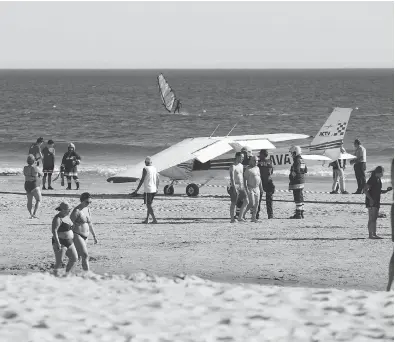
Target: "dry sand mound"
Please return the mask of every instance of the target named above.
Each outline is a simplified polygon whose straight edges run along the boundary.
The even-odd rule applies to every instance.
[[[351,290],[321,289],[214,283],[193,276],[170,279],[150,276],[141,273],[128,277],[90,274],[80,277],[56,278],[44,272],[22,276],[2,275],[0,284],[0,340],[4,342],[13,341],[128,341],[270,341],[324,341],[393,341],[393,316],[394,308],[393,293]]]

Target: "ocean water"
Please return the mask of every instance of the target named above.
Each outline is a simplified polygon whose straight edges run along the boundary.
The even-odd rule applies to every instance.
[[[208,136],[219,125],[215,135],[226,135],[238,121],[231,135],[275,133],[302,133],[314,136],[327,118],[333,106],[360,108],[352,113],[345,139],[345,146],[348,152],[353,152],[353,139],[360,138],[367,151],[369,169],[381,164],[387,168],[394,153],[394,69],[349,70],[0,70],[0,172],[22,172],[29,146],[40,136],[55,141],[57,154],[56,165],[58,166],[69,141],[76,143],[76,151],[82,156],[81,175],[90,174],[105,179],[147,155],[151,155],[187,137]],[[183,103],[182,115],[167,113],[161,103],[156,78],[161,71]],[[309,175],[315,177],[330,177],[331,171],[327,166],[316,163],[310,167]],[[291,142],[276,144],[279,148],[289,146]],[[286,175],[288,170],[276,170],[281,174]],[[346,172],[353,173],[351,167]]]

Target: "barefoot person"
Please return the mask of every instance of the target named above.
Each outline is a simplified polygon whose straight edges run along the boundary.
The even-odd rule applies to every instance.
[[[54,168],[55,162],[55,154],[54,141],[52,140],[48,140],[47,145],[42,151],[43,159],[43,174],[44,172],[43,181],[43,185],[42,189],[46,191],[46,186],[45,188],[47,177],[48,179],[48,190],[53,190],[52,185],[51,187],[52,176]]]
[[[92,202],[92,196],[86,192],[81,194],[80,199],[80,204],[74,208],[70,216],[71,220],[73,223],[73,230],[74,236],[73,240],[78,254],[78,258],[82,260],[82,267],[84,271],[89,271],[89,257],[87,247],[87,239],[90,231],[91,232],[94,240],[94,243],[97,244],[96,236],[91,219],[91,214],[89,206]]]
[[[146,219],[141,223],[147,224],[149,220],[149,216],[151,215],[153,220],[152,223],[156,224],[157,223],[152,206],[153,201],[159,185],[159,177],[155,167],[152,166],[152,162],[151,157],[146,157],[145,161],[145,165],[146,165],[143,169],[142,176],[137,188],[132,194],[136,195],[142,184],[144,184],[144,203],[147,207],[147,214]]]
[[[74,245],[73,240],[74,235],[72,230],[73,226],[72,222],[68,216],[71,210],[71,206],[67,202],[63,202],[55,209],[60,212],[53,218],[52,225],[52,244],[55,255],[55,265],[54,270],[56,275],[62,264],[65,254],[69,260],[66,267],[66,273],[69,273],[74,267],[78,259],[77,251]]]
[[[36,214],[39,208],[42,197],[41,196],[41,192],[40,188],[41,182],[40,178],[42,175],[41,171],[37,167],[35,158],[33,155],[29,154],[27,158],[27,163],[28,165],[24,167],[23,171],[25,178],[25,182],[24,187],[26,192],[27,198],[27,208],[30,214],[30,218],[37,218]],[[32,214],[33,200],[33,196],[36,201],[34,211]]]
[[[388,186],[387,190],[382,190],[382,184],[381,179],[384,173],[384,169],[382,166],[378,166],[372,171],[369,179],[365,185],[364,189],[363,189],[366,196],[365,203],[369,213],[368,227],[369,239],[380,239],[382,238],[376,235],[377,221],[378,213],[380,206],[381,194],[392,190],[392,188]]]
[[[235,210],[237,202],[239,199],[248,201],[247,198],[244,186],[243,175],[243,170],[244,172],[243,166],[241,162],[243,157],[241,152],[237,152],[235,155],[235,160],[233,165],[231,165],[229,170],[230,174],[230,195],[231,199],[230,212],[231,223],[235,223]]]
[[[40,162],[39,163],[40,159],[42,162],[43,157],[41,149],[41,145],[43,144],[44,140],[42,137],[39,137],[36,141],[36,143],[34,143],[30,146],[29,150],[29,154],[31,154],[34,156],[36,165],[39,166]]]
[[[258,157],[253,155],[250,159],[250,163],[244,173],[244,183],[248,198],[248,205],[244,212],[242,207],[239,215],[245,219],[245,214],[248,210],[252,209],[252,213],[251,222],[257,222],[256,216],[258,207],[260,194],[263,193],[263,189],[260,172],[259,168],[257,167],[258,161]]]

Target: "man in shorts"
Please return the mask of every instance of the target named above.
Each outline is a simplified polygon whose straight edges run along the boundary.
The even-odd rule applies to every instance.
[[[146,157],[145,161],[145,165],[146,165],[143,169],[142,176],[139,183],[137,189],[131,194],[136,195],[142,184],[144,183],[144,203],[147,207],[147,214],[146,219],[141,223],[147,224],[149,220],[149,215],[151,215],[153,220],[152,223],[156,224],[157,223],[152,206],[153,200],[158,188],[159,184],[159,176],[154,166],[152,166],[152,162],[151,157]]]
[[[231,165],[229,170],[230,174],[230,192],[231,202],[230,211],[231,223],[236,222],[235,217],[235,210],[236,204],[239,200],[243,201],[243,205],[246,200],[248,205],[248,199],[245,191],[243,177],[243,166],[241,162],[243,157],[241,152],[237,152],[235,155],[235,160],[233,165]]]
[[[52,175],[54,169],[55,161],[55,154],[54,141],[52,140],[48,140],[47,145],[42,151],[43,159],[43,174],[44,172],[43,181],[43,190],[47,190],[46,189],[45,185],[48,177],[48,190],[53,190],[52,185],[51,187]]]
[[[260,172],[259,168],[257,167],[258,161],[258,156],[251,156],[250,163],[244,173],[244,178],[245,188],[247,193],[248,199],[248,205],[246,209],[243,205],[240,211],[240,216],[239,220],[245,221],[245,213],[250,209],[252,209],[252,213],[251,222],[257,222],[256,216],[259,202],[260,193],[263,193],[263,189]]]

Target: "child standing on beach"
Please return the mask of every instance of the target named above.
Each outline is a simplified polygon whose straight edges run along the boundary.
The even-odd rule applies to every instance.
[[[51,188],[52,174],[54,169],[55,161],[55,154],[54,141],[52,140],[48,140],[47,145],[42,151],[43,159],[43,174],[44,172],[43,181],[43,190],[46,190],[45,184],[48,176],[48,190],[53,190],[52,186]]]

